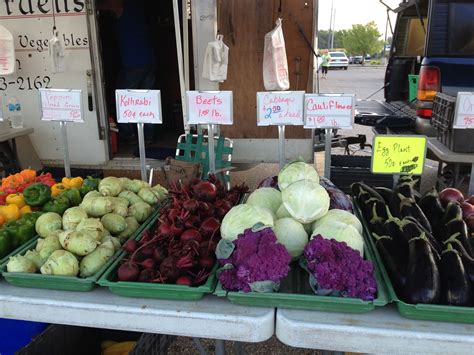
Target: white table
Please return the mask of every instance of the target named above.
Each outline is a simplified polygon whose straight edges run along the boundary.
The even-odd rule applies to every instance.
[[[0,282],[0,318],[9,318],[59,324],[163,334],[237,341],[242,342],[262,342],[273,336],[275,321],[275,308],[259,308],[234,305],[227,300],[207,295],[200,301],[175,301],[129,298],[114,295],[105,288],[97,288],[90,292],[79,292],[57,291],[15,287],[9,285],[5,282]]]
[[[282,309],[277,309],[276,326],[276,335],[279,340],[288,345],[296,347],[352,352],[388,354],[474,354],[474,324],[466,324],[442,322],[416,321],[401,317],[393,304],[364,314],[355,314],[312,312],[296,310]]]

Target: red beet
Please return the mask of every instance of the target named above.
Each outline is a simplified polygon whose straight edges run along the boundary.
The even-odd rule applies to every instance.
[[[123,246],[123,250],[125,251],[129,254],[133,254],[136,250],[138,247],[138,243],[136,240],[130,239],[132,240],[128,240]]]
[[[232,207],[232,205],[229,201],[225,200],[220,200],[216,202],[216,211],[215,211],[218,217],[222,219]]]
[[[137,280],[139,276],[140,270],[137,264],[133,262],[126,262],[120,266],[117,272],[119,282],[120,281],[135,281]]]
[[[209,182],[206,181],[202,181],[192,187],[194,193],[198,199],[206,201],[214,201],[216,197],[217,191],[217,189],[215,185]]]
[[[180,210],[175,208],[171,208],[173,209],[170,209],[167,215],[169,220],[172,221],[174,221],[180,214]]]
[[[200,243],[199,250],[199,255],[204,256],[210,255],[211,254],[215,251],[216,247],[216,243],[215,242],[210,240],[211,241],[202,241],[204,242]]]
[[[181,234],[180,239],[180,240],[183,244],[191,240],[195,240],[199,242],[201,242],[202,238],[200,233],[195,229],[187,229]]]
[[[146,256],[146,258],[152,258],[153,256],[154,248],[153,246],[149,244],[141,248],[139,251],[143,256]]]
[[[184,229],[184,223],[177,219],[171,226],[170,230],[171,234],[171,236],[175,237],[179,237],[183,231]]]
[[[145,269],[140,272],[137,282],[150,282],[155,279],[156,275],[156,273],[154,270],[150,269]]]
[[[214,259],[210,256],[202,256],[199,261],[199,265],[207,270],[211,269],[214,265],[215,263]]]
[[[471,203],[469,204],[474,205],[474,195],[472,195],[469,197],[470,198],[465,201],[469,203]]]
[[[167,256],[163,261],[160,266],[160,272],[161,274],[166,280],[171,282],[176,280],[179,276],[180,272],[178,268],[176,266],[177,259],[173,256]]]
[[[176,284],[179,285],[183,285],[190,286],[192,283],[192,281],[189,276],[181,276],[176,280]]]
[[[185,221],[185,228],[199,228],[200,222],[201,222],[199,217],[195,215],[190,215]]]
[[[199,206],[199,202],[194,199],[189,199],[191,200],[186,200],[183,204],[183,208],[188,211],[191,212],[193,212],[197,210]]]
[[[158,233],[161,235],[167,236],[171,235],[171,225],[166,223],[162,223],[158,228]]]
[[[140,263],[143,268],[146,269],[155,269],[156,267],[156,263],[155,259],[151,258],[149,258]]]
[[[465,219],[469,217],[470,215],[474,214],[474,206],[467,202],[463,202],[461,205],[463,217]]]
[[[155,247],[153,253],[153,259],[157,262],[159,263],[162,262],[165,257],[165,253],[164,252],[161,248],[157,247]]]
[[[208,218],[202,222],[200,229],[201,233],[206,237],[211,237],[214,233],[214,232],[220,228],[220,223],[216,218],[210,217]]]

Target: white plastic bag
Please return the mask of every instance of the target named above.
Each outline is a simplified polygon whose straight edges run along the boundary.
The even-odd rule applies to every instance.
[[[61,73],[65,71],[65,46],[63,41],[59,38],[57,30],[55,31],[52,38],[49,41],[49,52],[51,60],[51,69],[52,73]]]
[[[229,48],[223,43],[223,36],[218,34],[216,41],[209,42],[205,53],[203,65],[203,70],[202,74],[203,78],[216,82],[222,82],[227,79],[228,57]]]
[[[13,74],[15,70],[15,53],[13,37],[11,33],[4,27],[0,25],[0,76]]]
[[[276,27],[271,31],[265,35],[263,65],[263,75],[264,85],[266,90],[288,90],[290,86],[289,80],[288,67],[285,44],[282,28],[282,21],[279,17],[276,22]]]

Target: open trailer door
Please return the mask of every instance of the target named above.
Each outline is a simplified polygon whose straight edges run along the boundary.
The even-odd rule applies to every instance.
[[[88,12],[93,16],[93,11],[88,11],[86,0],[66,0],[64,1],[0,1],[0,23],[12,33],[14,38],[17,69],[14,74],[0,78],[0,94],[3,98],[3,102],[7,103],[11,97],[16,97],[22,106],[22,116],[25,125],[34,128],[34,133],[30,136],[33,144],[41,160],[49,165],[63,160],[63,152],[59,124],[40,120],[40,106],[38,88],[81,89],[84,106],[84,123],[70,123],[67,128],[71,164],[97,165],[105,163],[108,159],[108,145],[105,132],[105,115],[98,113],[90,46],[91,42],[88,30]],[[65,72],[53,74],[48,45],[53,33],[54,24],[65,46]]]

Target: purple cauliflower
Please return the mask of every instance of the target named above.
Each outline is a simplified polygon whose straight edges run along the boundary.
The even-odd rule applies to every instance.
[[[232,268],[223,270],[219,275],[219,279],[225,289],[232,291],[239,291],[250,292],[252,283],[260,281],[270,281],[277,284],[288,274],[291,257],[286,249],[282,244],[278,243],[277,239],[271,228],[265,228],[258,231],[246,230],[233,241],[235,248],[229,258],[219,260],[221,266],[228,264],[232,265]]]
[[[306,267],[316,280],[318,289],[338,291],[344,297],[355,297],[367,301],[374,300],[377,290],[377,286],[373,275],[374,271],[372,262],[363,260],[359,252],[351,248],[344,242],[339,242],[333,239],[326,239],[318,235],[306,245],[304,252],[304,257],[307,263]]]

